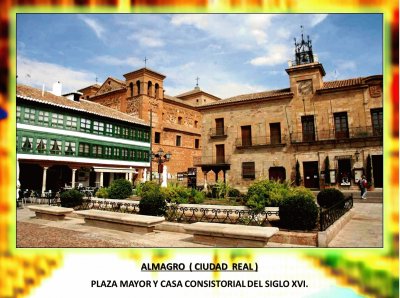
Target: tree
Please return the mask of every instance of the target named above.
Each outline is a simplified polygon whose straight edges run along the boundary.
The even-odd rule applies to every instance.
[[[325,161],[325,183],[326,185],[330,185],[331,184],[330,175],[330,167],[329,156],[326,156]]]
[[[300,186],[301,179],[300,170],[300,166],[298,160],[296,162],[295,182],[296,186]]]

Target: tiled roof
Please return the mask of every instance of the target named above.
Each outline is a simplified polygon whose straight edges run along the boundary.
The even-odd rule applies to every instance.
[[[125,86],[125,81],[112,77],[109,77],[109,79],[111,79],[124,86]]]
[[[179,98],[172,96],[170,96],[166,94],[164,94],[164,98],[174,102],[178,103],[191,107],[196,107],[196,106]]]
[[[93,88],[94,88],[98,89],[102,86],[100,85],[96,83],[97,84],[90,85],[86,87],[80,89],[77,91],[81,91],[86,89]]]
[[[280,96],[291,95],[290,88],[285,89],[266,91],[255,93],[245,94],[232,97],[224,99],[204,105],[201,107],[205,107],[218,105],[230,103],[234,103],[238,102],[249,101],[259,99],[267,99],[276,97]]]
[[[194,94],[203,92],[202,90],[198,89],[195,89],[191,90],[187,92],[174,96],[179,98],[182,97],[183,97]]]
[[[362,78],[352,78],[350,79],[340,80],[325,82],[324,81],[323,86],[320,90],[323,89],[329,89],[345,87],[358,85],[362,84]]]
[[[142,120],[111,108],[102,105],[97,103],[81,99],[78,101],[74,101],[61,96],[57,96],[47,91],[42,95],[42,91],[38,89],[29,86],[23,85],[18,84],[16,89],[17,97],[30,101],[35,102],[41,103],[64,108],[82,112],[100,116],[108,118],[116,119],[121,121],[144,125],[150,125]]]

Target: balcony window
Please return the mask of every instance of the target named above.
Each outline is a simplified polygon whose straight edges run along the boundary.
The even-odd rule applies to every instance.
[[[77,118],[72,116],[67,116],[66,119],[66,127],[67,129],[76,130],[77,128]]]
[[[348,121],[347,116],[347,112],[342,112],[344,113],[334,113],[335,129],[335,138],[338,139],[348,138],[349,136]]]
[[[20,121],[21,115],[21,106],[17,106],[16,109],[16,120],[19,121]]]
[[[314,116],[303,116],[301,117],[302,125],[302,130],[303,138],[303,142],[306,142],[315,141],[315,137],[314,120]]]
[[[253,162],[243,162],[242,165],[242,178],[245,179],[255,179],[255,163]]]
[[[56,113],[52,113],[52,121],[51,125],[52,127],[63,128],[64,120],[64,115]]]
[[[224,118],[217,118],[219,119],[215,119],[216,131],[215,135],[220,136],[224,135]]]
[[[22,139],[22,151],[28,152],[32,152],[32,149],[33,137],[29,137],[23,136]]]
[[[110,136],[112,135],[113,125],[108,123],[106,124],[105,125],[105,134],[109,136]]]
[[[91,120],[87,119],[81,118],[80,126],[80,130],[86,132],[90,132],[91,126]]]
[[[86,143],[80,143],[79,146],[79,156],[89,156],[90,150],[90,145]]]
[[[25,123],[29,123],[34,124],[35,122],[35,118],[36,110],[31,108],[25,108],[24,111],[24,121]]]
[[[100,145],[93,145],[92,148],[92,156],[95,157],[102,157],[102,146]]]
[[[39,153],[46,153],[47,145],[47,139],[41,138],[37,138],[36,143],[36,151]]]
[[[74,156],[76,151],[76,143],[74,142],[69,141],[65,141],[65,155],[72,156]]]
[[[118,148],[114,148],[113,151],[113,157],[115,158],[119,158],[120,156],[120,149]]]
[[[252,146],[252,137],[251,126],[249,125],[247,126],[241,126],[242,145],[243,146]]]
[[[98,121],[94,121],[93,124],[93,133],[98,134],[103,134],[104,128],[104,123]]]
[[[374,136],[381,136],[383,132],[383,109],[381,108],[379,109],[371,109],[371,115],[372,127],[372,131]]]
[[[61,154],[61,142],[62,141],[53,139],[51,140],[50,141],[50,154],[59,155]]]
[[[112,147],[108,146],[107,145],[104,149],[104,156],[107,158],[111,158],[112,156]]]
[[[270,123],[270,138],[271,144],[281,144],[281,130],[280,123]]]
[[[216,145],[216,162],[217,164],[221,164],[225,163],[225,155],[224,144],[218,144],[220,145]]]
[[[49,122],[49,112],[42,111],[38,111],[38,124],[44,126],[48,126]]]

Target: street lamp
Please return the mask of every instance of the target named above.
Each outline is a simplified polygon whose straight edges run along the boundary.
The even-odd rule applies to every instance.
[[[162,148],[161,148],[157,151],[159,152],[153,153],[153,151],[151,155],[152,157],[152,161],[153,161],[157,162],[158,166],[159,180],[159,184],[161,184],[161,174],[163,171],[163,163],[168,162],[170,159],[172,154],[169,152],[168,152],[164,154],[164,152]],[[150,176],[152,180],[152,172]]]

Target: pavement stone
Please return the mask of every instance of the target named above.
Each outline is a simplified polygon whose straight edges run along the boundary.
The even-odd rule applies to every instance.
[[[365,202],[361,203],[354,203],[354,210],[355,212],[353,217],[334,238],[329,244],[328,247],[351,247],[378,248],[383,247],[383,205],[379,203],[370,203]]]

